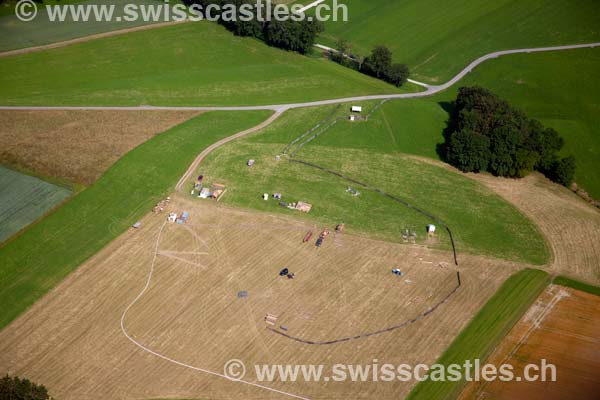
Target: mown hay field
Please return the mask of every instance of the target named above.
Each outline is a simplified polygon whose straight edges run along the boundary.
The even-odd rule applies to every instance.
[[[381,242],[344,233],[328,237],[321,249],[302,241],[306,230],[315,228],[312,224],[281,216],[232,209],[222,205],[176,195],[168,211],[189,211],[189,222],[184,225],[165,225],[166,214],[145,216],[140,230],[129,230],[66,278],[63,282],[0,333],[0,368],[46,383],[53,395],[65,399],[215,398],[278,399],[286,396],[181,366],[145,351],[126,338],[121,330],[121,317],[146,284],[152,264],[154,269],[147,289],[122,320],[127,334],[149,350],[192,367],[222,374],[224,362],[235,357],[245,362],[249,370],[246,380],[254,382],[253,363],[325,364],[326,369],[337,363],[372,364],[374,359],[397,364],[435,361],[486,300],[519,265],[469,256],[461,257],[461,287],[450,299],[429,315],[406,327],[371,337],[318,347],[296,342],[270,331],[263,319],[267,313],[279,315],[277,325],[285,325],[289,333],[305,338],[328,339],[386,327],[420,315],[456,286],[451,253],[416,246]],[[275,382],[265,386],[305,397],[318,399],[375,398],[390,399],[405,396],[415,382]],[[277,275],[285,265],[297,276],[292,280]],[[391,273],[394,266],[406,273],[402,278]],[[248,298],[240,299],[236,293],[247,290]]]

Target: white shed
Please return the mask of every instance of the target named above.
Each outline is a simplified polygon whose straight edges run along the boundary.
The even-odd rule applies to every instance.
[[[428,224],[430,225],[427,225],[427,233],[430,234],[434,234],[436,230],[436,226],[432,224]]]
[[[362,107],[360,106],[352,106],[351,109],[352,112],[361,113],[362,111]]]

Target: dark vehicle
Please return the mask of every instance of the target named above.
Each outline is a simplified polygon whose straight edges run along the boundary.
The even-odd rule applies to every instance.
[[[287,276],[289,272],[289,269],[287,268],[285,268],[281,270],[279,274],[281,276]]]

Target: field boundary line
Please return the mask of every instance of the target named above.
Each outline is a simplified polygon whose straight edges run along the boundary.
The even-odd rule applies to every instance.
[[[140,31],[168,26],[178,24],[185,23],[188,21],[169,21],[171,22],[152,23],[139,26],[115,30],[88,35],[83,36],[52,43],[41,45],[17,49],[9,50],[0,53],[0,58],[10,56],[30,53],[64,47],[70,45],[98,39],[110,37]]]
[[[189,369],[226,379],[233,382],[237,382],[284,395],[290,397],[305,400],[311,400],[307,398],[297,395],[252,382],[239,379],[232,379],[223,374],[187,364],[164,355],[145,346],[130,336],[125,327],[125,320],[128,312],[143,296],[148,289],[154,273],[160,240],[165,226],[168,223],[165,221],[161,226],[157,235],[154,247],[154,252],[146,282],[143,288],[133,300],[125,309],[121,317],[120,322],[121,331],[125,336],[129,340],[140,349],[155,356],[172,363]]]

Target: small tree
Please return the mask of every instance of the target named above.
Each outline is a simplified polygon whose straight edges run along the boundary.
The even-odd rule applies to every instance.
[[[30,400],[49,400],[53,399],[49,395],[46,388],[42,385],[38,385],[26,379],[21,379],[18,377],[11,377],[7,375],[0,380],[0,399],[11,399],[19,400],[17,399]]]
[[[402,86],[407,80],[409,76],[409,70],[407,66],[403,64],[393,64],[390,68],[386,81],[398,87]]]
[[[384,46],[380,45],[375,47],[372,51],[371,55],[366,58],[363,65],[365,72],[378,78],[383,78],[387,76],[392,65],[392,53],[390,49]]]
[[[558,161],[554,164],[549,176],[551,180],[568,187],[573,183],[576,166],[575,156],[568,156]]]

